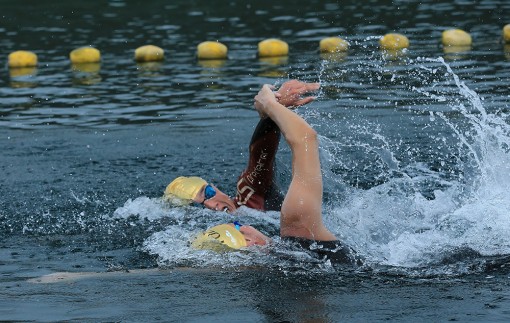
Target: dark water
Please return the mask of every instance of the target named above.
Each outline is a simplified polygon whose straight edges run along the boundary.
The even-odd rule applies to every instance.
[[[109,1],[99,2],[1,1],[0,47],[4,58],[13,50],[26,49],[38,53],[39,67],[27,76],[12,76],[6,68],[0,75],[0,172],[0,320],[31,321],[260,321],[373,321],[377,320],[424,321],[507,321],[509,300],[510,204],[510,138],[509,113],[510,49],[500,42],[510,7],[506,1],[312,1],[298,5],[291,1],[224,2],[186,1]],[[325,181],[325,220],[330,229],[369,260],[362,269],[340,268],[287,252],[277,241],[271,252],[259,251],[222,255],[193,251],[186,245],[189,238],[201,229],[233,217],[194,208],[171,207],[158,200],[167,184],[176,176],[191,174],[203,176],[231,195],[247,157],[247,144],[258,118],[251,106],[254,94],[263,83],[280,84],[290,77],[323,83],[317,102],[299,111],[321,133],[321,150]],[[66,58],[73,48],[92,44],[102,51],[102,62],[90,72],[73,69]],[[442,30],[457,27],[471,32],[474,42],[470,51],[447,54],[439,44]],[[195,61],[195,45],[205,40],[218,40],[229,46],[229,60],[218,65]],[[282,38],[290,44],[290,57],[278,62],[256,59],[257,42],[268,37]],[[408,35],[412,46],[402,56],[379,52],[378,37],[394,31]],[[278,214],[240,210],[239,215],[272,237],[278,234]],[[341,36],[352,44],[347,55],[326,58],[316,52],[319,40],[329,36]],[[165,49],[166,61],[156,64],[136,64],[132,59],[135,47],[152,43]],[[99,275],[47,284],[36,284],[38,277],[57,272],[103,272]],[[290,171],[288,149],[282,144],[278,164],[283,185]]]

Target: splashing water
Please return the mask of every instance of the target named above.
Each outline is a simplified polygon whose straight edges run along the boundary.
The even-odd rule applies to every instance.
[[[506,121],[508,116],[500,112],[490,114],[485,110],[480,97],[463,83],[444,60],[440,59],[424,61],[439,63],[447,70],[446,76],[452,78],[460,98],[451,99],[451,89],[427,85],[420,87],[413,86],[412,90],[439,102],[446,102],[451,111],[430,112],[430,122],[436,125],[440,123],[452,132],[457,141],[455,145],[457,167],[461,170],[456,177],[432,169],[423,163],[417,162],[402,165],[383,136],[372,130],[374,141],[370,144],[358,142],[351,143],[369,154],[377,154],[377,159],[371,162],[384,165],[387,179],[384,183],[365,190],[353,188],[343,189],[341,201],[332,203],[331,213],[325,216],[329,226],[334,228],[343,239],[367,256],[375,263],[396,266],[416,267],[429,265],[440,262],[453,250],[467,248],[486,256],[510,253],[510,224],[508,212],[510,208],[510,157],[509,153],[510,127]],[[331,179],[339,177],[331,173],[331,168],[346,163],[334,150],[339,150],[339,144],[322,137],[323,155],[327,155],[326,160],[333,161],[326,166],[327,190],[333,190],[343,182],[331,184]],[[434,182],[436,187],[431,198],[423,194],[423,182]],[[432,93],[430,88],[440,92],[444,89],[445,93]],[[432,71],[424,66],[422,71]]]
[[[278,238],[279,212],[261,212],[242,207],[236,211],[236,217],[223,213],[192,207],[174,207],[164,202],[159,198],[140,197],[134,200],[129,200],[114,212],[114,217],[120,219],[135,217],[150,221],[161,222],[167,220],[166,229],[152,233],[143,243],[142,250],[158,256],[158,265],[166,267],[182,266],[191,267],[208,267],[212,266],[227,269],[236,268],[240,266],[249,266],[278,267],[287,270],[294,268],[310,271],[318,270],[322,272],[333,269],[331,264],[318,261],[305,252],[287,250],[285,244]],[[217,224],[239,220],[256,226],[260,231],[273,238],[274,243],[269,246],[261,247],[252,247],[249,251],[218,253],[207,250],[196,250],[190,247],[190,243],[196,235],[208,228]]]

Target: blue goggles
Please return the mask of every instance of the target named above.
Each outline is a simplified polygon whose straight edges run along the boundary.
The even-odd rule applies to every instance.
[[[239,221],[234,221],[233,223],[235,227],[236,230],[240,231],[240,229],[243,225],[238,222]]]
[[[209,184],[208,183],[205,187],[204,192],[204,199],[202,203],[201,204],[205,203],[205,201],[214,197],[215,195],[216,197],[216,190]]]

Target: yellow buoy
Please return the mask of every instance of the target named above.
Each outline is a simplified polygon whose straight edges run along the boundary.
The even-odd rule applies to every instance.
[[[32,67],[36,66],[38,61],[37,56],[35,53],[29,51],[25,51],[21,50],[20,51],[16,51],[9,54],[8,57],[8,66],[11,68],[28,67]]]
[[[349,47],[349,43],[343,39],[338,37],[329,37],[321,40],[319,44],[321,54],[322,53],[330,53],[343,52],[347,51]]]
[[[384,35],[379,41],[381,49],[388,50],[399,50],[404,49],[409,47],[409,41],[407,37],[401,34],[395,33],[391,33]]]
[[[69,57],[70,57],[70,61],[74,64],[91,63],[96,63],[100,61],[101,59],[100,51],[98,49],[91,47],[81,47],[71,51]]]
[[[504,26],[503,31],[503,38],[505,42],[506,43],[510,43],[510,24],[508,24]]]
[[[162,48],[152,45],[147,45],[139,47],[135,51],[135,60],[139,62],[158,61],[160,61],[164,59],[164,51]]]
[[[227,59],[227,55],[228,51],[227,46],[219,42],[211,41],[207,41],[200,43],[197,47],[197,55],[198,59],[211,59],[216,60]]]
[[[472,39],[470,34],[462,30],[458,29],[449,29],[451,30],[447,30],[443,31],[442,36],[442,42],[444,46],[471,46],[472,42]]]
[[[282,40],[271,38],[273,39],[267,39],[258,43],[258,57],[270,57],[287,56],[289,51],[288,44]]]

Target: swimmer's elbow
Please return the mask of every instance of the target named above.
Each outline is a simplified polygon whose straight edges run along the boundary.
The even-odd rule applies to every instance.
[[[314,129],[307,125],[302,127],[288,136],[285,137],[287,141],[291,147],[295,147],[301,145],[307,145],[311,143],[316,143],[318,140],[318,135],[316,131]]]

